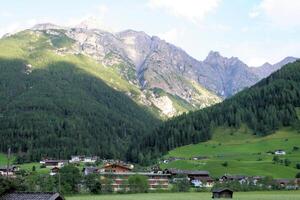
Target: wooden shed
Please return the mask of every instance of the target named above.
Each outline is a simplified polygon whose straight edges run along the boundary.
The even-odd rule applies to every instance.
[[[232,198],[233,196],[233,190],[226,188],[216,188],[218,189],[214,189],[212,192],[212,198]]]

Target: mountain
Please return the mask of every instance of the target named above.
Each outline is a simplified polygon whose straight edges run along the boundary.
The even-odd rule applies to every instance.
[[[39,24],[32,28],[32,30],[44,32],[51,35],[59,35],[59,30],[64,30],[66,36],[72,39],[75,43],[71,48],[65,49],[60,49],[60,53],[81,53],[89,56],[106,66],[117,69],[121,76],[131,83],[140,88],[146,96],[142,102],[147,106],[152,105],[163,116],[171,117],[186,111],[199,109],[212,105],[219,102],[224,98],[229,97],[247,87],[251,86],[266,76],[267,74],[277,70],[286,63],[295,61],[296,58],[286,59],[269,68],[262,67],[254,68],[248,66],[236,57],[227,58],[220,55],[220,53],[211,51],[204,61],[199,61],[191,57],[183,50],[155,36],[150,36],[141,31],[127,30],[115,33],[97,29],[96,20],[89,20],[81,23],[74,28],[61,27],[51,24]]]
[[[279,70],[281,67],[289,63],[295,62],[299,58],[291,57],[286,57],[281,61],[273,65],[269,63],[268,62],[259,67],[252,67],[251,70],[253,73],[257,75],[260,79],[264,78],[268,76],[275,71]]]
[[[140,146],[136,146],[137,149],[132,150],[132,160],[136,157],[135,153],[143,151],[146,156],[151,158],[150,151],[154,156],[158,156],[170,150],[180,146],[207,141],[212,138],[213,129],[226,127],[233,128],[238,128],[245,125],[254,135],[261,136],[265,136],[270,134],[282,127],[297,124],[299,128],[300,122],[297,113],[299,111],[300,103],[300,61],[297,61],[286,65],[281,69],[249,88],[244,90],[216,105],[204,109],[179,116],[168,121],[163,124],[149,135],[141,139]]]
[[[201,73],[200,77],[204,77],[198,79],[200,83],[206,84],[206,87],[210,88],[211,90],[224,97],[229,97],[247,87],[251,86],[256,83],[259,79],[257,75],[251,72],[250,68],[236,57],[227,58],[222,56],[217,52],[211,51],[204,61],[202,62],[211,67],[209,72],[205,74],[200,72]]]
[[[86,24],[73,28],[66,28],[60,27],[56,28],[52,25],[39,24],[32,28],[35,32],[42,32],[49,35],[58,36],[63,29],[64,35],[74,41],[72,47],[58,50],[60,54],[76,54],[80,53],[89,56],[105,66],[115,69],[126,81],[138,88],[143,96],[139,97],[141,103],[148,106],[152,106],[155,109],[163,116],[171,117],[186,111],[193,110],[206,107],[221,101],[221,98],[198,83],[193,71],[192,67],[196,65],[197,61],[189,56],[182,50],[154,36],[152,37],[140,31],[128,30],[116,33],[112,33],[97,29],[87,29],[88,25]]]
[[[237,58],[226,58],[215,52],[211,52],[203,62],[195,59],[190,56],[183,50],[155,36],[150,36],[140,31],[129,30],[113,33],[97,29],[89,29],[89,24],[83,23],[73,28],[63,27],[48,23],[37,25],[30,29],[13,34],[9,34],[0,39],[0,121],[0,151],[6,151],[9,144],[14,152],[18,152],[24,160],[37,160],[42,156],[65,158],[73,154],[96,154],[102,157],[132,159],[138,152],[128,152],[128,148],[133,144],[138,144],[140,138],[149,133],[164,119],[189,111],[197,110],[221,102],[223,98],[227,97],[255,83],[259,78],[241,61]],[[206,126],[211,123],[206,121]]]

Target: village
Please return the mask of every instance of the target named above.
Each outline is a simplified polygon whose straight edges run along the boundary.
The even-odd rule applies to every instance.
[[[50,176],[54,176],[59,175],[61,169],[66,166],[70,165],[75,166],[79,169],[83,176],[88,176],[92,174],[99,176],[102,179],[111,179],[110,186],[113,192],[125,191],[129,191],[128,180],[131,176],[137,175],[146,177],[148,184],[148,191],[164,190],[167,191],[175,184],[185,181],[191,188],[201,189],[205,191],[218,191],[220,187],[224,189],[224,186],[230,186],[230,184],[237,183],[244,186],[250,186],[269,188],[275,187],[278,189],[295,190],[299,189],[300,183],[300,178],[290,179],[272,179],[272,181],[267,182],[264,180],[268,177],[258,176],[251,176],[232,174],[225,174],[219,177],[212,177],[209,171],[191,170],[185,170],[172,168],[168,169],[162,169],[158,166],[154,166],[150,168],[138,168],[137,170],[133,164],[118,160],[114,160],[100,159],[96,156],[75,155],[69,160],[44,159],[39,162],[40,166],[38,167],[48,169]],[[0,167],[0,175],[14,178],[19,174],[20,168],[16,165]],[[169,158],[171,159],[159,161],[163,163],[169,162],[173,160],[177,160],[182,158]],[[282,149],[275,152],[276,155],[284,155],[285,153]],[[191,158],[195,160],[200,158]]]

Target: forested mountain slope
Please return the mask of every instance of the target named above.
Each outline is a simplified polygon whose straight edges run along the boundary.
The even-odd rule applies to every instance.
[[[297,118],[296,107],[300,107],[300,61],[295,62],[287,65],[267,78],[261,81],[252,87],[243,91],[232,97],[214,106],[202,110],[179,116],[168,121],[158,128],[153,133],[142,139],[140,144],[139,149],[134,149],[132,155],[139,151],[143,150],[144,154],[139,157],[145,156],[149,157],[153,156],[157,156],[179,146],[206,141],[212,138],[212,129],[220,126],[239,127],[243,124],[247,125],[251,129],[255,135],[264,136],[272,133],[280,127],[296,124],[299,126],[299,119]],[[149,155],[151,151],[153,155]]]
[[[132,138],[150,131],[159,121],[148,108],[138,104],[125,94],[126,90],[136,95],[139,91],[117,75],[114,70],[105,67],[86,56],[79,54],[61,55],[57,53],[57,47],[66,48],[74,41],[65,37],[56,37],[45,34],[36,34],[29,31],[25,31],[0,40],[0,150],[5,153],[9,147],[16,153],[21,160],[28,161],[38,160],[44,156],[67,159],[70,155],[75,154],[98,155],[102,157],[125,159],[127,150]]]

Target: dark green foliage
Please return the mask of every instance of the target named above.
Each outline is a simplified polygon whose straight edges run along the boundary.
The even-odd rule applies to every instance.
[[[300,163],[297,163],[296,166],[297,169],[300,169]]]
[[[13,179],[11,178],[7,179],[6,177],[2,176],[0,176],[0,196],[8,192],[14,191],[16,190],[20,190],[24,189],[24,185],[23,187],[21,180],[17,178]]]
[[[300,178],[300,172],[296,174],[295,178]]]
[[[133,159],[138,157],[138,152],[145,152],[144,154],[151,152],[152,157],[160,156],[168,151],[177,147],[189,144],[197,143],[209,140],[212,136],[212,130],[216,127],[223,126],[239,128],[243,124],[247,125],[257,136],[264,136],[272,133],[279,128],[283,126],[290,126],[299,121],[297,117],[296,108],[300,106],[300,61],[295,62],[287,65],[267,78],[262,80],[257,84],[214,106],[202,110],[179,116],[168,121],[154,131],[139,142],[134,142],[141,144],[138,146],[134,146],[129,157]]]
[[[273,161],[274,163],[278,163],[280,160],[279,156],[273,156],[272,162]]]
[[[188,192],[191,186],[191,185],[188,179],[186,178],[181,178],[181,179],[179,178],[173,185],[172,191],[177,192]]]
[[[62,167],[59,172],[61,184],[61,191],[64,193],[71,193],[78,192],[78,190],[77,186],[80,180],[81,180],[81,176],[80,172],[78,168],[72,165],[67,165],[63,167]]]
[[[111,193],[113,192],[112,183],[112,179],[108,177],[105,177],[105,178],[101,180],[101,186],[102,184],[101,191],[103,193]]]
[[[226,161],[222,163],[223,168],[224,167],[227,167],[228,166],[228,162]]]
[[[101,193],[101,188],[102,188],[100,180],[100,177],[96,174],[90,174],[86,176],[85,175],[84,180],[85,184],[87,188],[88,188],[90,192],[94,194],[98,194]]]
[[[146,176],[138,175],[133,175],[128,178],[128,182],[130,189],[131,192],[136,193],[144,193],[148,191],[148,190],[149,185],[148,180]]]
[[[12,60],[0,59],[0,151],[6,152],[9,146],[16,153],[18,162],[38,161],[42,157],[50,157],[67,159],[73,154],[99,155],[100,157],[126,159],[126,154],[129,144],[136,138],[149,132],[159,121],[124,94],[109,87],[104,82],[74,65],[64,62],[53,63],[46,68],[36,69],[27,75],[25,72],[26,64],[20,60]]]
[[[291,161],[290,160],[286,158],[285,160],[284,158],[284,164],[285,166],[289,166],[291,163]]]

